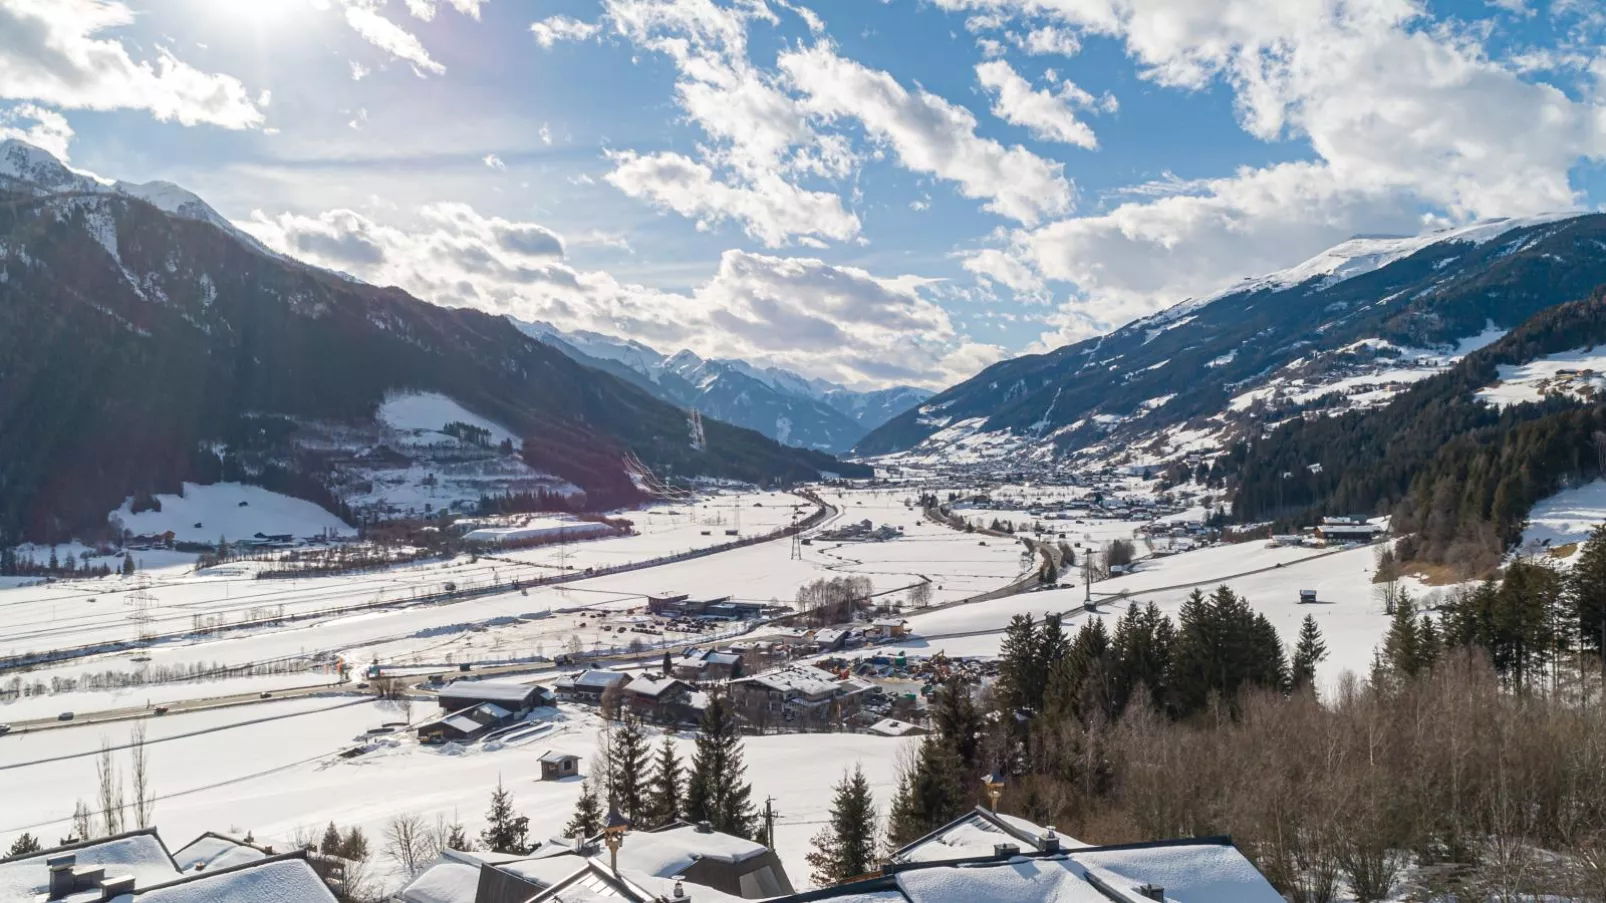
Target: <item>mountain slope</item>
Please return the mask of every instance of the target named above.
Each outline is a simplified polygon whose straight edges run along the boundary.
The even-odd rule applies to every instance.
[[[779,368],[760,368],[739,360],[708,360],[685,350],[667,357],[642,344],[585,331],[564,332],[547,323],[512,321],[515,326],[581,363],[614,374],[675,405],[699,410],[703,415],[758,431],[784,444],[833,452],[846,451],[869,430],[929,397],[927,390],[902,386],[867,392],[854,391],[823,380],[809,379]]]
[[[1328,374],[1356,369],[1357,359],[1426,353],[1474,335],[1508,330],[1545,307],[1583,296],[1606,279],[1606,215],[1568,215],[1492,222],[1409,239],[1355,239],[1288,271],[1245,283],[1219,295],[1186,302],[1105,335],[1037,355],[1001,362],[888,422],[857,443],[857,454],[878,455],[909,450],[962,449],[974,460],[1017,460],[1022,452],[1053,458],[1100,447],[1129,447],[1169,429],[1198,426],[1254,404],[1254,391],[1289,382],[1322,382]]]
[[[694,448],[686,413],[619,379],[580,365],[487,313],[428,305],[398,289],[369,286],[271,254],[185,201],[163,210],[135,192],[85,184],[37,150],[6,141],[0,150],[12,173],[0,186],[0,535],[59,538],[71,529],[96,526],[132,492],[175,491],[183,481],[219,479],[223,448],[246,463],[245,477],[329,503],[325,457],[289,441],[296,427],[309,421],[371,422],[386,394],[401,390],[438,392],[523,436],[523,456],[530,466],[578,485],[599,508],[639,497],[628,460],[632,455],[661,474],[718,476],[760,481],[807,479],[851,469],[826,455],[786,448],[750,431],[710,421],[704,448]]]

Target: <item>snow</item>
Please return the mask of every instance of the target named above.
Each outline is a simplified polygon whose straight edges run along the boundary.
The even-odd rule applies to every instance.
[[[1536,503],[1531,510],[1519,547],[1548,545],[1557,546],[1586,540],[1596,526],[1606,521],[1606,480],[1597,479],[1588,483],[1563,490]]]
[[[438,393],[426,392],[422,393],[392,393],[387,395],[377,414],[380,421],[397,431],[419,433],[440,432],[447,423],[461,422],[489,431],[491,445],[499,445],[504,441],[512,441],[516,446],[521,441],[505,426],[470,412],[448,396]]]
[[[300,903],[334,903],[335,899],[323,882],[304,860],[286,859],[219,874],[205,874],[192,880],[141,893],[137,897],[139,903],[216,903],[221,900],[230,903],[284,903],[291,900]],[[116,897],[113,903],[132,903],[134,896]]]
[[[161,509],[132,513],[133,498],[129,498],[111,515],[121,520],[125,529],[136,535],[157,535],[171,531],[179,541],[214,543],[221,536],[231,542],[252,537],[259,532],[266,535],[285,534],[306,538],[328,534],[354,536],[355,531],[334,515],[314,503],[273,492],[261,487],[237,483],[219,483],[207,485],[184,483],[182,495],[157,494]]]
[[[472,903],[476,898],[480,872],[480,865],[444,858],[427,869],[405,888],[400,897],[401,903]]]
[[[1521,365],[1499,365],[1497,384],[1476,391],[1476,398],[1488,404],[1502,408],[1516,404],[1542,401],[1548,396],[1568,397],[1586,402],[1596,401],[1606,389],[1606,348],[1591,348],[1552,354]]]
[[[178,879],[179,875],[160,840],[155,834],[147,833],[95,844],[74,851],[76,866],[105,866],[108,877],[128,875],[135,877],[137,887],[146,887]],[[47,854],[0,864],[0,901],[11,903],[41,899],[48,886]],[[1,797],[10,800],[16,797]]]
[[[1241,852],[1231,845],[1201,842],[1148,846],[1136,849],[1074,851],[1070,857],[1092,875],[1119,889],[1133,889],[1149,882],[1163,888],[1167,899],[1187,903],[1282,903],[1282,898]]]
[[[268,855],[258,849],[222,836],[208,834],[198,838],[173,854],[173,860],[181,871],[192,872],[200,870],[213,871],[262,860]]]
[[[1109,903],[1109,898],[1080,876],[1072,863],[1064,859],[1017,859],[1003,864],[964,868],[930,868],[905,871],[897,875],[898,886],[913,903],[970,903],[983,900],[1014,901],[1021,903]]]

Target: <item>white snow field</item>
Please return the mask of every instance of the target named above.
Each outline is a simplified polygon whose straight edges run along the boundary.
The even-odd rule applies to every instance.
[[[395,393],[388,395],[378,409],[377,419],[392,429],[400,432],[418,434],[440,434],[443,427],[449,423],[458,422],[489,431],[491,445],[498,445],[505,441],[519,443],[519,438],[502,425],[469,411],[450,397],[439,393],[426,392],[422,393]]]
[[[1542,401],[1546,396],[1568,396],[1585,401],[1596,399],[1606,387],[1606,349],[1590,348],[1552,354],[1521,365],[1499,365],[1498,370],[1498,383],[1477,391],[1476,396],[1487,404],[1502,408],[1517,404]]]
[[[356,531],[333,514],[311,502],[272,492],[257,486],[235,483],[197,484],[185,482],[182,494],[157,494],[160,510],[131,511],[132,499],[127,499],[114,514],[134,535],[157,535],[171,531],[179,541],[214,543],[221,537],[231,541],[250,538],[259,532],[266,535],[289,534],[301,539],[326,535],[353,536]]]
[[[1555,547],[1585,540],[1596,526],[1606,522],[1606,480],[1596,480],[1561,491],[1535,504],[1530,512],[1520,545],[1524,549],[1546,546]]]

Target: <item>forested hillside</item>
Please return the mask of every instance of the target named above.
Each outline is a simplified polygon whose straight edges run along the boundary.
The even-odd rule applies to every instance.
[[[706,420],[706,447],[694,447],[685,413],[612,376],[579,365],[492,315],[426,304],[397,289],[368,286],[270,254],[211,222],[170,213],[135,197],[91,191],[42,192],[12,183],[13,191],[0,191],[0,536],[54,540],[103,523],[106,514],[134,492],[176,491],[183,480],[218,479],[223,449],[246,462],[242,477],[328,504],[318,460],[284,441],[295,420],[370,420],[388,390],[437,391],[517,432],[530,465],[580,485],[594,507],[631,502],[640,495],[623,462],[631,454],[660,474],[717,476],[764,482],[816,478],[823,472],[860,472],[824,454],[786,448],[750,431]]]
[[[1472,353],[1449,371],[1416,384],[1383,408],[1331,417],[1293,419],[1261,439],[1235,448],[1226,459],[1235,473],[1234,514],[1241,520],[1283,519],[1307,522],[1322,514],[1393,514],[1396,532],[1416,535],[1401,543],[1402,557],[1488,564],[1520,536],[1524,519],[1533,503],[1573,481],[1606,475],[1606,408],[1596,401],[1559,398],[1498,408],[1476,398],[1477,391],[1499,381],[1500,367],[1606,342],[1606,291],[1543,311],[1494,344]]]

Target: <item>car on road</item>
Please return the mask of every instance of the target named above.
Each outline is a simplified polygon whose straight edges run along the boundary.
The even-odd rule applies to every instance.
[[[164,715],[170,710],[169,706],[163,705],[154,706],[154,714],[159,716]]]
[[[12,728],[9,724],[0,723],[0,735],[4,735],[10,732]]]
[[[74,713],[70,711],[59,713],[58,717],[58,721],[70,721],[74,719]]]
[[[361,682],[357,684],[357,689],[369,689],[371,685],[367,682]]]
[[[271,698],[273,694],[267,691],[260,692],[259,698],[266,699]]]

